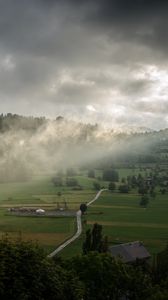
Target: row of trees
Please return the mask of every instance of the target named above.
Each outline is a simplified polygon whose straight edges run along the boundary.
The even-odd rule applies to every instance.
[[[166,300],[168,292],[168,276],[167,272],[168,264],[168,246],[163,252],[159,254],[157,267],[153,269],[137,263],[136,265],[127,265],[118,260],[116,260],[109,255],[92,251],[85,255],[77,256],[67,260],[59,258],[51,259],[47,258],[43,250],[36,245],[29,242],[24,242],[20,240],[16,242],[11,242],[6,239],[0,240],[0,299],[27,300],[56,300],[110,300],[119,300],[123,299],[132,300]]]
[[[77,175],[76,170],[72,168],[68,168],[65,173],[61,170],[57,172],[56,177],[55,175],[52,179],[52,183],[57,187],[61,187],[65,185],[69,187],[73,187],[81,190],[82,188],[82,187],[78,182],[78,180],[73,176]]]
[[[103,171],[102,178],[100,177],[98,177],[98,179],[102,179],[103,181],[107,181],[118,182],[119,180],[119,175],[117,170],[110,168],[108,169],[104,169]],[[97,177],[95,175],[95,170],[91,169],[88,172],[88,176],[89,178],[93,178]]]
[[[57,187],[61,187],[65,185],[69,187],[72,187],[79,186],[79,184],[76,178],[67,177],[66,180],[63,180],[63,178],[59,176],[55,176],[57,177],[53,177],[52,180],[53,184]]]
[[[19,129],[29,131],[35,131],[41,126],[45,124],[46,124],[47,120],[45,117],[29,117],[21,116],[17,114],[8,113],[6,114],[1,114],[0,117],[0,132],[2,132],[3,133],[12,129],[13,130],[17,130]]]

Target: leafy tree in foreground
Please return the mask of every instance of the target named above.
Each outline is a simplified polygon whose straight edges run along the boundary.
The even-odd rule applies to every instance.
[[[157,276],[160,280],[163,279],[167,278],[168,281],[168,243],[164,250],[159,253],[158,252],[157,259]]]
[[[143,273],[140,267],[134,268],[133,266],[124,264],[119,260],[114,259],[114,258],[107,254],[94,252],[91,252],[86,255],[73,257],[68,263],[68,268],[75,271],[80,281],[82,281],[85,287],[85,292],[84,299],[87,300],[122,300],[120,299],[139,300],[150,299],[151,293],[151,280],[149,275]]]
[[[16,242],[12,242],[5,238],[0,240],[0,299],[25,300],[55,300],[55,299],[59,300],[74,299],[79,300],[83,294],[83,290],[79,281],[72,273],[71,271],[67,271],[54,263],[51,259],[47,259],[44,251],[35,244],[28,242],[24,242],[20,240]]]
[[[168,247],[158,255],[158,262],[156,270],[157,277],[138,264],[134,265],[125,264],[118,259],[114,259],[111,255],[92,251],[85,255],[77,256],[66,260],[59,257],[52,259],[46,258],[46,254],[38,245],[22,241],[12,242],[5,238],[0,240],[0,299],[24,300],[103,300],[119,300],[123,299],[128,300],[167,300],[168,290],[168,280],[167,267]],[[99,240],[101,230],[99,226],[93,230],[97,232],[95,235],[95,240]]]

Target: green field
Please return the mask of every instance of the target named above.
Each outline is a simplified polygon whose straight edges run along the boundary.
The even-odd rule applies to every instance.
[[[168,221],[167,217],[168,213],[168,204],[167,195],[162,195],[158,194],[155,200],[151,200],[149,206],[146,208],[141,208],[139,205],[140,196],[136,194],[124,194],[104,192],[96,202],[89,207],[85,218],[87,221],[87,225],[84,225],[84,231],[91,227],[96,222],[103,226],[103,234],[108,236],[109,242],[111,244],[115,244],[125,242],[129,242],[138,240],[143,242],[152,255],[162,250],[165,246],[168,240]],[[61,253],[66,256],[71,256],[74,248],[77,253],[80,253],[82,247],[82,243],[85,237],[84,233],[83,233],[79,240],[74,243],[74,246],[70,246]]]
[[[51,181],[51,176],[35,176],[29,181],[13,183],[0,183],[0,205],[8,205],[16,204],[21,205],[25,203],[28,204],[52,204],[58,201],[62,201],[68,199],[71,203],[73,199],[78,201],[80,203],[82,199],[87,201],[88,194],[94,194],[92,186],[94,180],[86,177],[80,176],[75,176],[80,184],[82,185],[83,189],[82,191],[73,191],[73,189],[65,186],[59,187],[55,187]],[[62,196],[60,197],[56,194],[61,190]],[[75,196],[78,195],[78,197]]]
[[[87,177],[86,171],[75,177],[84,190],[74,191],[72,188],[64,186],[60,187],[55,187],[51,181],[51,175],[35,176],[28,182],[8,183],[0,183],[0,234],[8,233],[11,238],[16,238],[21,235],[23,239],[30,239],[36,241],[44,247],[48,252],[53,250],[61,243],[69,237],[72,236],[76,229],[76,220],[72,217],[57,217],[53,218],[45,217],[27,217],[10,215],[7,209],[11,207],[34,207],[48,209],[56,209],[58,201],[61,208],[66,200],[68,209],[78,210],[81,203],[89,202],[94,196],[96,192],[93,188],[93,180]],[[96,222],[103,225],[103,234],[108,236],[109,242],[113,244],[138,240],[143,241],[148,250],[153,254],[163,249],[168,239],[168,222],[167,218],[168,212],[168,204],[167,195],[161,195],[157,190],[157,195],[155,199],[151,199],[147,209],[139,207],[140,196],[133,190],[128,194],[104,192],[98,200],[88,208],[87,215],[83,217],[87,220],[87,225],[84,225],[81,237],[70,246],[65,249],[60,255],[69,256],[82,252],[81,251],[86,229],[90,227]],[[139,173],[139,168],[133,169],[118,169],[120,178]],[[96,170],[96,177],[102,176],[102,170]],[[107,187],[107,182],[96,179],[103,186]],[[61,196],[56,195],[61,191]]]
[[[1,220],[0,221],[0,233],[2,237],[6,232],[9,238],[13,238],[17,239],[17,238],[21,237],[25,240],[29,240],[36,241],[47,249],[52,250],[59,244],[65,240],[75,232],[76,228],[76,224],[74,218],[62,218],[62,217],[55,219],[56,218],[38,217],[28,217],[6,216],[3,210],[1,210],[0,213]]]
[[[91,189],[93,180],[81,176],[77,176],[78,182],[82,185],[83,189],[82,191],[73,191],[72,189],[65,186],[61,187],[55,187],[51,181],[51,176],[35,176],[29,182],[6,183],[0,183],[0,234],[1,236],[7,233],[10,238],[17,238],[21,235],[24,240],[30,239],[38,242],[45,247],[48,252],[53,250],[61,243],[69,237],[72,236],[76,229],[76,219],[72,217],[59,217],[55,218],[39,217],[30,217],[16,216],[12,215],[8,212],[8,208],[15,207],[32,207],[48,209],[56,209],[58,201],[60,207],[64,207],[64,202],[67,202],[68,209],[78,210],[81,202],[88,202],[94,197],[95,191]],[[61,190],[61,196],[56,195]]]

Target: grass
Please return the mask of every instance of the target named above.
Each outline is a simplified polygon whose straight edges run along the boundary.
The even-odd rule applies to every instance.
[[[32,217],[14,216],[6,215],[6,210],[0,209],[0,236],[4,235],[4,232],[8,234],[10,238],[15,238],[20,236],[25,240],[29,239],[33,241],[38,241],[42,245],[47,246],[52,250],[58,246],[62,242],[72,235],[76,229],[76,221],[74,218],[70,217],[48,218],[50,217]]]
[[[103,234],[108,236],[110,244],[129,242],[137,240],[143,241],[144,244],[152,255],[162,250],[165,246],[168,240],[168,223],[167,219],[168,211],[168,205],[167,196],[158,194],[155,200],[151,200],[148,208],[144,209],[139,206],[139,196],[136,194],[125,194],[104,192],[96,202],[91,205],[88,209],[87,215],[85,217],[87,221],[87,225],[85,225],[83,232],[92,227],[92,225],[96,222],[103,225]],[[71,256],[72,253],[73,248],[77,254],[82,251],[82,244],[85,237],[84,233],[81,237],[74,245],[70,246],[62,252],[62,256]]]
[[[137,175],[140,173],[143,175],[145,175],[146,171],[147,171],[151,170],[147,168],[146,170],[142,169],[140,171],[140,168],[136,167],[134,168],[119,168],[118,171],[120,179],[123,177],[127,178],[125,177],[132,175],[130,176]]]
[[[64,217],[51,218],[43,217],[38,218],[36,217],[25,217],[10,215],[7,211],[7,207],[25,206],[30,207],[51,208],[55,208],[58,202],[60,203],[60,207],[64,205],[65,199],[68,204],[68,208],[78,210],[81,202],[89,202],[94,196],[96,192],[92,189],[93,180],[81,176],[77,176],[79,183],[83,186],[84,190],[80,191],[73,191],[72,189],[65,186],[61,187],[55,187],[51,181],[51,176],[47,175],[43,176],[35,176],[30,180],[26,182],[8,183],[0,183],[0,236],[7,232],[11,239],[21,235],[24,240],[30,239],[34,241],[38,241],[47,251],[52,251],[61,243],[69,237],[72,236],[76,229],[76,218]],[[58,191],[61,191],[62,196],[57,195]]]
[[[130,195],[128,194],[114,194],[106,193],[106,195],[102,195],[93,206],[89,209],[89,213],[87,219],[89,223],[89,221],[102,223],[104,230],[104,234],[108,235],[110,240],[115,242],[115,240],[121,241],[125,241],[142,240],[145,244],[149,250],[153,251],[153,247],[159,251],[164,247],[168,239],[168,224],[167,219],[168,207],[168,203],[166,197],[159,194],[155,200],[151,200],[148,208],[146,209],[141,208],[138,203],[139,203],[139,196],[135,194]],[[94,215],[97,210],[96,205],[100,204],[102,203],[109,206],[108,208],[102,207],[101,208],[102,215]],[[110,205],[115,206],[110,208]]]
[[[53,251],[58,245],[69,237],[74,233],[76,226],[76,222],[75,218],[66,217],[57,218],[39,217],[41,218],[31,217],[23,217],[9,216],[7,213],[7,207],[17,206],[28,206],[46,208],[52,208],[56,207],[58,201],[62,207],[66,200],[68,208],[77,210],[82,202],[89,202],[97,192],[93,188],[93,183],[96,179],[87,178],[87,172],[85,176],[81,175],[75,176],[79,183],[84,189],[80,191],[75,191],[65,186],[61,187],[56,187],[52,184],[50,175],[36,176],[27,182],[9,183],[0,184],[0,234],[7,232],[11,237],[15,237],[21,234],[24,239],[30,239],[38,241],[45,248],[47,252]],[[87,216],[85,216],[88,224],[84,225],[83,232],[80,238],[61,252],[62,256],[71,256],[81,252],[83,241],[85,237],[85,232],[87,228],[91,228],[93,223],[97,222],[103,225],[103,234],[108,235],[110,243],[118,243],[139,240],[143,241],[148,250],[153,254],[163,249],[168,239],[168,223],[167,219],[168,211],[168,206],[167,195],[162,195],[158,193],[155,200],[151,199],[148,208],[144,209],[139,206],[139,202],[140,198],[136,191],[132,191],[131,193],[127,194],[104,192],[98,200],[88,208]],[[139,173],[139,168],[133,169],[119,169],[120,178]],[[97,170],[95,176],[101,176],[101,170]],[[101,185],[107,186],[107,182],[99,181]],[[58,197],[57,192],[61,191],[62,195]]]
[[[51,204],[58,202],[64,202],[65,200],[69,202],[86,202],[91,199],[92,195],[94,195],[93,186],[93,179],[86,178],[79,176],[75,176],[84,189],[83,191],[74,191],[70,188],[65,186],[61,187],[55,187],[51,181],[51,176],[41,176],[39,177],[34,177],[30,180],[26,182],[8,183],[0,183],[0,205],[7,205],[7,206],[15,204],[21,205],[24,204],[36,204],[38,205],[46,203]],[[61,197],[56,194],[61,191],[62,195]]]

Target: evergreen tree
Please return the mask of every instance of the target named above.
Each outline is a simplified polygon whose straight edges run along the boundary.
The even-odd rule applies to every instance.
[[[102,232],[102,225],[95,223],[93,226],[92,230],[90,229],[89,228],[86,232],[86,237],[82,247],[83,249],[83,254],[86,254],[90,252],[91,251],[96,251],[100,253],[107,252],[108,248],[108,240],[107,236],[103,237]]]

